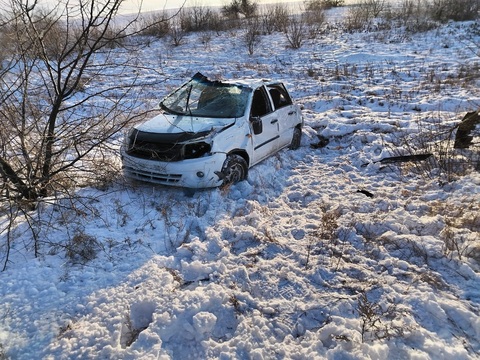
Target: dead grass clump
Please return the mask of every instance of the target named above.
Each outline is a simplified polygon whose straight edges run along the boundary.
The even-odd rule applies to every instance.
[[[84,264],[96,258],[97,254],[100,249],[100,245],[94,237],[83,232],[79,232],[74,235],[70,241],[66,246],[66,257],[73,263],[77,263]]]
[[[428,271],[421,274],[417,277],[414,280],[414,282],[420,281],[429,284],[433,289],[440,290],[444,290],[448,289],[448,285],[445,283],[440,275],[432,272],[433,271]]]

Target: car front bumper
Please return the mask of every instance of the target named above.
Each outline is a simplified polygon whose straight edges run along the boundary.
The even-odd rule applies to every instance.
[[[174,162],[168,162],[144,159],[131,156],[126,153],[122,147],[121,154],[124,174],[129,178],[142,181],[171,186],[190,188],[203,188],[216,187],[222,185],[222,179],[215,173],[221,171],[224,162],[226,158],[226,154],[222,153],[217,153],[199,158],[195,159],[190,159]]]

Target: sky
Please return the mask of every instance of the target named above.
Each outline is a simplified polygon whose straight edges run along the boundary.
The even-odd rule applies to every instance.
[[[125,0],[123,6],[124,10],[121,12],[126,13],[137,12],[141,4],[142,11],[151,11],[167,9],[175,9],[181,7],[182,5],[189,6],[222,6],[231,2],[231,0],[142,0]],[[280,3],[304,3],[304,0],[254,0],[257,4]],[[349,4],[354,3],[359,0],[345,0],[345,4]]]
[[[154,11],[179,8],[183,5],[188,6],[222,6],[231,2],[231,0],[124,0],[120,12],[124,14],[135,13],[141,8],[142,12],[150,11]],[[303,0],[255,0],[256,4],[280,3],[303,3]],[[38,4],[48,6],[54,4],[58,4],[58,0],[40,0]],[[346,5],[357,0],[345,0]]]
[[[157,10],[179,8],[184,4],[187,6],[192,6],[196,5],[201,6],[221,6],[229,3],[231,1],[225,0],[142,0],[126,0],[123,6],[127,12],[138,10],[139,6],[141,5],[143,11],[152,11]],[[291,2],[291,0],[261,0],[256,2],[260,4],[272,3],[278,3]]]

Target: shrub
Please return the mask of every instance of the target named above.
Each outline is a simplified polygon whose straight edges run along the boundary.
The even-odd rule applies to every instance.
[[[321,7],[312,7],[308,8],[308,6],[304,14],[304,18],[306,23],[310,28],[313,37],[319,32],[320,28],[325,22],[325,8]]]
[[[251,56],[254,52],[256,47],[260,42],[260,24],[258,18],[252,18],[247,21],[246,26],[246,31],[244,37],[245,43],[247,47],[248,51],[248,52]]]
[[[181,20],[182,19],[176,18],[174,19],[173,19],[170,27],[169,28],[169,36],[173,45],[175,46],[179,46],[183,44],[186,33],[182,27]]]
[[[406,27],[406,30],[412,33],[422,32],[431,30],[437,27],[438,23],[432,20],[428,13],[428,4],[427,0],[403,0],[401,5],[396,14],[396,17],[400,19]]]
[[[329,258],[332,258],[333,252],[337,246],[338,236],[338,230],[339,226],[337,221],[340,215],[336,210],[328,210],[324,207],[321,221],[316,229],[312,232],[308,238],[307,246],[306,250],[307,250],[305,262],[305,268],[308,268],[311,256],[319,249],[330,251]]]
[[[363,28],[367,27],[371,24],[372,20],[380,16],[380,14],[386,10],[387,6],[386,0],[363,0],[358,4],[351,7],[348,12],[346,17],[347,29],[351,31],[355,30],[359,30]]]
[[[287,28],[289,21],[290,15],[288,9],[285,5],[281,4],[274,4],[276,5],[266,7],[262,16],[263,26],[266,33],[270,34],[275,31],[282,32]]]
[[[30,22],[26,22],[14,21],[10,18],[1,19],[1,35],[2,51],[16,55],[23,51],[25,55],[32,59],[42,57],[49,59],[57,59],[59,54],[67,40],[66,31],[66,27],[50,14],[40,11],[31,15]]]
[[[236,19],[240,17],[240,14],[246,18],[250,18],[255,16],[257,12],[257,3],[249,0],[232,0],[230,4],[223,6],[222,11],[223,15],[228,18],[232,19]]]
[[[179,15],[180,19],[180,23],[183,31],[188,32],[202,31],[213,30],[218,30],[221,28],[221,24],[222,20],[219,13],[211,8],[206,7],[202,6],[193,6],[182,10]]]
[[[314,12],[318,10],[331,9],[331,8],[340,7],[344,5],[344,0],[307,0],[305,5],[307,5],[305,7],[307,11],[312,11]]]
[[[425,16],[426,5],[425,1],[417,0],[403,0],[400,4],[395,13],[395,16],[399,18],[404,21],[406,21],[417,18],[422,15]]]
[[[139,35],[150,36],[161,38],[165,36],[169,33],[169,22],[165,15],[156,13],[150,13],[152,14],[147,14],[143,16],[140,20],[140,26]]]
[[[290,46],[294,49],[299,49],[302,45],[306,37],[306,26],[303,18],[299,17],[292,17],[290,20],[286,30],[285,35],[287,39]]]
[[[460,21],[473,20],[479,18],[480,1],[476,0],[458,0],[454,1],[448,0],[431,0],[429,7],[429,11],[430,15],[434,20],[441,21],[445,21],[449,20]]]

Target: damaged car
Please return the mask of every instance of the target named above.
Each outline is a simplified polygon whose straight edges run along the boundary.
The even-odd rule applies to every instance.
[[[246,179],[249,168],[282,149],[288,147],[295,149],[300,146],[303,122],[300,105],[294,103],[283,83],[277,81],[257,80],[213,81],[198,73],[179,88],[168,95],[160,102],[161,114],[132,128],[125,137],[121,152],[124,172],[127,177],[138,180],[167,185],[189,188],[206,188],[235,183]]]

